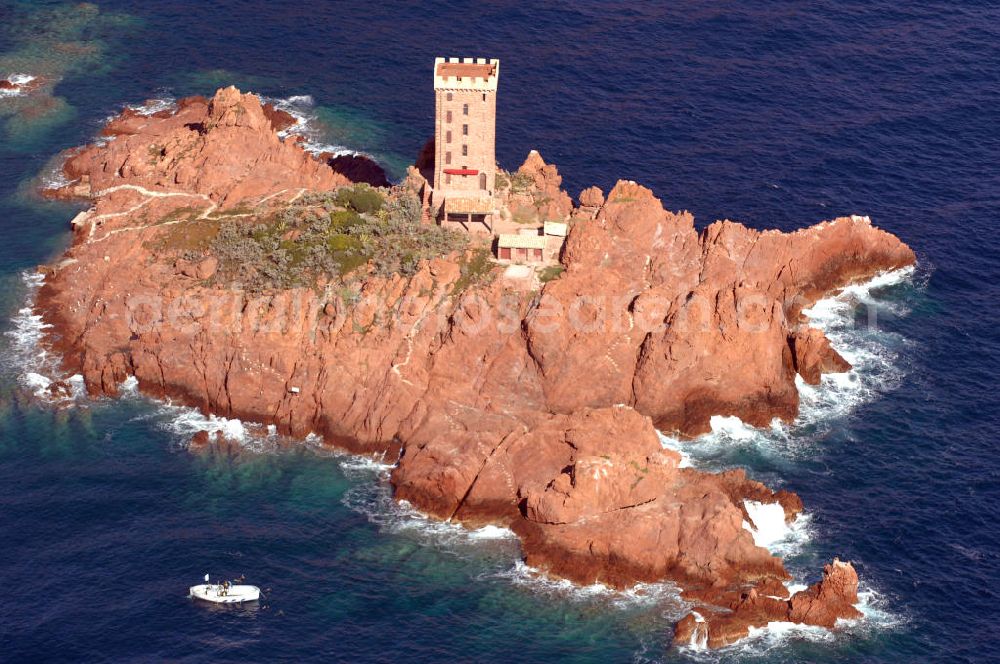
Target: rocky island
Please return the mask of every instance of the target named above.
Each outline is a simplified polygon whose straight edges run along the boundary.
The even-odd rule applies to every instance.
[[[775,620],[833,627],[838,619],[857,618],[857,574],[848,562],[833,561],[816,584],[789,597],[783,561],[755,543],[748,504],[779,504],[790,522],[803,510],[798,496],[751,480],[740,470],[712,474],[681,466],[679,454],[662,446],[657,430],[688,437],[707,432],[712,415],[730,415],[759,427],[798,414],[797,374],[809,383],[850,366],[801,312],[837,288],[916,261],[908,246],[862,217],[836,218],[793,233],[754,230],[722,220],[698,232],[689,213],[668,211],[649,189],[622,180],[607,194],[590,187],[573,204],[555,167],[533,152],[518,172],[496,174],[498,199],[542,219],[566,223],[569,232],[552,264],[536,269],[504,269],[494,261],[490,243],[437,224],[427,210],[427,175],[419,162],[400,185],[379,188],[378,173],[365,160],[308,154],[294,136],[280,137],[290,120],[252,95],[229,88],[151,115],[129,109],[108,123],[99,141],[69,154],[63,168],[69,184],[50,194],[89,203],[73,221],[74,244],[48,267],[36,304],[68,372],[81,374],[91,395],[113,395],[133,375],[142,393],[183,402],[213,414],[270,424],[289,436],[319,435],[331,445],[391,462],[395,497],[438,519],[509,527],[520,537],[526,564],[574,582],[626,587],[644,581],[673,580],[695,608],[677,627],[676,641],[722,647]]]

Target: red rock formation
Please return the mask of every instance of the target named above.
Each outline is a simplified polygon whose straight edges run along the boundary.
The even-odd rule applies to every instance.
[[[836,373],[849,371],[852,367],[850,363],[846,360],[832,347],[822,331],[814,328],[802,327],[794,332],[790,339],[791,346],[794,353],[794,364],[796,371],[808,384],[817,385],[823,373]]]
[[[18,89],[18,86],[13,83],[9,80],[5,79],[0,79],[0,90],[13,90]]]
[[[780,560],[753,544],[743,500],[781,503],[789,520],[803,508],[794,493],[773,492],[738,471],[712,474],[677,467],[677,456],[661,447],[652,423],[690,435],[707,430],[711,414],[736,415],[756,425],[796,415],[795,371],[821,372],[838,365],[813,332],[801,333],[801,311],[833,288],[914,262],[910,249],[863,218],[840,218],[792,234],[753,231],[733,222],[717,222],[698,235],[690,214],[667,212],[647,188],[620,181],[592,218],[577,218],[564,249],[565,273],[545,286],[538,298],[505,288],[502,281],[464,289],[459,260],[426,260],[412,278],[361,278],[357,302],[346,301],[338,284],[258,294],[202,284],[217,269],[211,257],[196,259],[159,248],[177,232],[178,210],[193,209],[207,223],[223,212],[256,218],[303,191],[329,189],[347,181],[293,143],[280,141],[257,99],[229,88],[210,101],[190,100],[165,117],[120,116],[109,124],[113,141],[88,147],[67,160],[66,172],[79,180],[64,193],[91,197],[96,208],[80,218],[73,248],[48,271],[38,304],[69,370],[81,373],[90,392],[113,395],[129,374],[146,394],[171,397],[213,413],[271,424],[296,437],[315,431],[333,444],[399,461],[391,476],[397,497],[432,515],[471,524],[507,524],[521,537],[528,564],[574,581],[626,586],[637,581],[672,579],[702,603],[726,606],[752,586],[773,593],[787,575]],[[560,215],[568,202],[555,169],[535,154],[523,167]],[[831,597],[817,589],[813,605],[799,598],[795,616],[819,621]]]
[[[103,203],[102,191],[124,185],[156,192],[178,191],[210,200],[224,209],[245,201],[270,195],[285,189],[328,189],[346,184],[350,181],[314,159],[294,142],[284,142],[279,139],[257,96],[243,95],[233,86],[219,91],[210,102],[195,97],[182,101],[175,112],[150,117],[127,111],[111,121],[103,133],[116,139],[108,143],[88,146],[67,160],[64,167],[67,177],[77,182],[65,193],[76,196],[87,192]]]
[[[733,643],[748,636],[750,628],[762,628],[773,622],[787,622],[833,628],[839,620],[859,619],[862,615],[855,606],[858,601],[858,578],[852,564],[836,560],[824,567],[822,580],[787,599],[771,594],[770,590],[758,585],[741,592],[729,603],[728,611],[699,607],[676,625],[674,637],[676,644],[704,644],[711,648],[719,648]]]
[[[265,115],[271,123],[273,131],[278,132],[284,131],[296,125],[296,119],[292,114],[277,108],[272,104],[269,103],[262,106]]]
[[[561,189],[562,179],[555,165],[545,163],[538,151],[532,150],[518,170],[518,174],[530,177],[538,197],[534,203],[542,219],[561,219],[567,217],[573,209],[572,202],[567,193]]]
[[[605,200],[604,195],[600,188],[593,186],[583,190],[579,196],[580,205],[584,207],[599,208],[604,204]]]

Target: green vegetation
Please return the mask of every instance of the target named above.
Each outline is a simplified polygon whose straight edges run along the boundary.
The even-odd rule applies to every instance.
[[[362,214],[373,214],[382,208],[385,202],[383,195],[376,189],[364,183],[339,189],[334,200],[339,205]]]
[[[556,279],[564,272],[565,268],[560,265],[552,265],[554,266],[549,266],[542,269],[539,274],[539,281],[544,284]]]
[[[165,148],[157,144],[151,144],[148,149],[149,161],[151,165],[156,163],[161,157],[165,156]]]
[[[194,255],[202,255],[211,245],[219,231],[220,221],[199,218],[203,209],[184,207],[171,212],[157,223],[166,227],[156,237],[146,243],[146,247],[157,253],[179,254],[183,256]]]
[[[634,461],[630,461],[628,465],[638,472],[635,480],[632,484],[630,488],[634,490],[638,484],[642,481],[647,474],[649,470],[648,466],[640,466]]]
[[[464,234],[434,226],[421,225],[421,203],[412,192],[405,190],[392,191],[388,198],[380,191],[364,184],[329,192],[304,196],[294,204],[263,218],[224,220],[206,249],[219,259],[218,282],[239,284],[247,290],[256,291],[313,285],[320,276],[341,279],[369,264],[373,273],[382,276],[414,274],[420,261],[464,249],[469,241]],[[340,292],[346,304],[351,297],[348,289]]]
[[[454,285],[453,294],[461,294],[471,286],[489,283],[494,275],[495,264],[492,259],[492,251],[486,247],[481,247],[473,251],[471,256],[466,256],[461,265],[461,275]]]
[[[498,170],[495,177],[495,189],[499,191],[507,189],[511,185],[510,179],[508,175],[505,171]]]
[[[516,193],[528,192],[534,185],[534,181],[530,175],[516,171],[511,177],[511,190]]]

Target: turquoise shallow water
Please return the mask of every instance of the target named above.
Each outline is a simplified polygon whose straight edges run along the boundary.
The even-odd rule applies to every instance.
[[[0,293],[0,584],[0,660],[203,660],[498,661],[993,661],[1000,648],[995,580],[1000,574],[1000,467],[996,460],[999,254],[992,245],[1000,195],[998,10],[988,3],[775,3],[715,9],[684,1],[663,9],[599,2],[417,6],[235,2],[101,3],[97,10],[71,4],[0,1],[0,66],[58,77],[47,112],[26,117],[18,100],[0,99]],[[503,59],[497,156],[510,169],[533,147],[558,164],[570,191],[628,176],[653,188],[671,209],[691,208],[701,224],[724,215],[762,227],[792,228],[841,214],[861,213],[907,240],[921,256],[917,272],[830,303],[814,314],[858,368],[851,376],[804,393],[803,417],[794,427],[754,432],[729,421],[687,450],[694,464],[709,468],[745,467],[758,479],[799,492],[809,512],[804,528],[780,545],[797,580],[809,581],[834,554],[855,561],[862,577],[867,619],[833,636],[809,632],[762,635],[745,645],[711,654],[670,649],[670,624],[682,611],[669,587],[647,588],[625,595],[544,582],[519,566],[517,543],[492,532],[470,533],[426,521],[392,504],[381,468],[248,429],[244,447],[194,455],[185,446],[198,417],[136,397],[46,405],[34,399],[31,373],[47,370],[37,356],[26,273],[65,247],[72,208],[33,199],[31,185],[57,152],[93,138],[104,119],[129,103],[201,93],[230,82],[296,103],[310,119],[315,141],[370,151],[398,177],[431,130],[430,61],[441,54],[490,54]],[[243,574],[269,591],[258,609],[215,611],[191,605],[184,594],[207,571],[218,577]]]

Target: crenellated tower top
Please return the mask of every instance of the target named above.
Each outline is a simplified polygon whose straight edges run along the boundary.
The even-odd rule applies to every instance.
[[[434,74],[434,90],[467,90],[487,92],[496,92],[499,78],[499,60],[482,58],[452,58],[437,57],[435,61]]]

